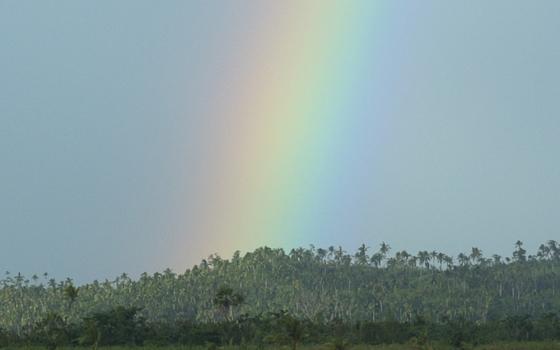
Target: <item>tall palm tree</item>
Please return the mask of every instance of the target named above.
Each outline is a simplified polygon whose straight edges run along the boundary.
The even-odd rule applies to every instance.
[[[471,260],[473,264],[478,263],[479,263],[481,258],[482,258],[482,250],[476,247],[472,247],[471,253],[469,257]]]
[[[379,252],[382,254],[383,258],[385,258],[390,250],[392,248],[389,245],[384,242],[382,242],[380,246]]]
[[[355,255],[356,263],[360,265],[367,265],[369,261],[369,258],[367,254],[368,247],[364,244],[363,244],[358,248],[358,252]]]
[[[458,261],[461,266],[466,266],[468,265],[470,260],[468,256],[466,254],[462,253],[461,252],[458,256]]]
[[[525,262],[527,259],[526,254],[526,250],[521,246],[523,246],[523,242],[519,240],[515,243],[515,250],[513,253],[513,257],[514,261],[521,262]]]
[[[380,266],[382,262],[383,258],[383,256],[381,253],[377,252],[371,256],[370,261],[376,268]]]
[[[429,262],[431,257],[429,252],[427,251],[419,251],[417,254],[417,256],[419,263],[427,269],[429,269],[430,265]]]

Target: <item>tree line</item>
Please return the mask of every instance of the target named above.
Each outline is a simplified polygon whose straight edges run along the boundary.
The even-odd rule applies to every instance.
[[[412,254],[405,251],[392,252],[390,245],[383,243],[374,250],[362,244],[354,254],[339,248],[300,248],[289,251],[264,247],[243,255],[237,251],[230,260],[213,255],[179,275],[169,270],[151,275],[145,274],[135,280],[124,274],[113,280],[97,281],[76,287],[71,279],[57,281],[46,275],[27,278],[19,274],[7,274],[0,282],[0,328],[4,338],[27,339],[42,323],[74,330],[66,332],[84,338],[84,329],[94,329],[96,317],[124,317],[134,310],[131,317],[153,327],[160,327],[168,332],[183,325],[208,329],[244,324],[239,320],[265,325],[273,314],[289,315],[288,319],[321,328],[337,323],[354,327],[358,324],[370,327],[414,327],[420,323],[436,328],[448,325],[476,325],[476,329],[503,327],[513,320],[525,320],[531,329],[537,329],[539,320],[550,319],[560,313],[560,296],[558,292],[560,259],[560,245],[555,241],[546,242],[533,254],[529,254],[518,240],[511,257],[485,256],[478,247],[454,257],[441,252],[422,251]],[[222,339],[224,331],[215,331]]]

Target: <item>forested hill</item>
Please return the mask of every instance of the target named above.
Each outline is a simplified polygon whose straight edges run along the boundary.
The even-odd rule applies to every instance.
[[[420,315],[432,322],[463,319],[483,321],[502,318],[515,314],[538,316],[560,312],[560,245],[552,240],[541,246],[534,255],[529,255],[518,241],[512,257],[502,258],[498,256],[485,257],[477,247],[455,259],[443,253],[422,251],[412,255],[403,250],[393,253],[388,245],[382,244],[379,249],[368,249],[364,244],[354,255],[339,249],[295,249],[288,253],[280,249],[261,248],[242,256],[237,252],[230,261],[214,255],[181,275],[168,271],[151,275],[144,274],[137,281],[123,275],[113,281],[95,282],[75,288],[70,280],[58,282],[45,276],[27,279],[20,275],[7,275],[0,283],[0,328],[18,332],[42,319],[49,313],[61,314],[71,322],[77,322],[88,315],[120,306],[133,306],[141,308],[148,321],[164,321],[191,320],[201,322],[219,321],[225,315],[216,307],[215,296],[220,287],[228,286],[245,300],[236,307],[231,307],[231,318],[242,314],[255,315],[284,310],[300,318],[321,322],[335,319],[380,321],[385,320],[409,321]]]

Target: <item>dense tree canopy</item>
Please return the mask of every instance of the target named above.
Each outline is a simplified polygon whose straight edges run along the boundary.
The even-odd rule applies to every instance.
[[[376,250],[362,245],[355,254],[347,253],[341,247],[295,249],[287,253],[281,249],[261,248],[242,256],[238,251],[229,261],[214,255],[180,275],[169,270],[152,275],[144,274],[136,281],[124,274],[113,280],[97,281],[74,288],[71,280],[56,281],[45,274],[42,278],[8,274],[0,282],[0,329],[21,335],[30,327],[51,317],[50,324],[54,327],[61,322],[75,323],[118,307],[135,308],[146,322],[184,322],[213,323],[237,319],[242,315],[256,316],[283,310],[299,320],[324,324],[337,320],[348,322],[367,321],[372,322],[385,321],[410,322],[420,317],[428,322],[481,321],[501,320],[511,316],[528,315],[535,318],[560,311],[560,244],[550,240],[533,255],[528,255],[521,242],[517,242],[512,257],[485,257],[477,247],[454,258],[440,252],[421,251],[415,254],[399,251],[392,254],[390,246],[384,243]]]
[[[295,249],[286,254],[282,249],[261,248],[243,256],[237,251],[229,261],[214,255],[180,275],[168,270],[152,275],[144,274],[136,281],[124,274],[111,281],[97,281],[77,287],[69,279],[62,281],[34,276],[30,279],[8,273],[0,283],[0,344],[41,344],[53,349],[61,345],[139,345],[149,342],[155,344],[241,344],[249,342],[256,345],[269,343],[290,345],[294,350],[301,342],[332,343],[335,349],[344,349],[348,341],[366,343],[409,342],[424,344],[429,340],[444,341],[457,347],[466,342],[479,343],[501,340],[537,340],[560,339],[560,296],[558,292],[560,260],[560,246],[554,240],[543,244],[534,255],[529,255],[518,240],[511,257],[486,256],[476,247],[453,258],[441,252],[420,251],[415,255],[402,250],[390,255],[391,247],[384,242],[375,251],[362,244],[353,255],[339,247]]]

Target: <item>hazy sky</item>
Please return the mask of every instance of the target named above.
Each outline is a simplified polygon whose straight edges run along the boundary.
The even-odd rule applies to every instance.
[[[230,191],[231,168],[259,181],[261,176],[244,156],[224,149],[224,137],[233,144],[249,136],[237,136],[237,124],[253,125],[253,120],[230,110],[245,82],[262,75],[243,97],[259,103],[258,86],[275,87],[274,72],[282,79],[283,64],[297,66],[299,50],[314,45],[315,35],[300,43],[298,37],[306,35],[305,23],[329,16],[318,1],[303,8],[302,2],[172,1],[0,1],[0,270],[74,277],[81,281],[114,276],[121,272],[159,271],[169,266],[179,272],[215,251],[229,258],[234,249],[250,250],[264,244],[283,247],[340,245],[351,250],[363,242],[375,248],[383,239],[399,250],[439,249],[454,254],[476,245],[486,253],[510,254],[515,240],[522,239],[531,251],[547,239],[559,239],[560,177],[560,1],[388,1],[371,7],[372,13],[347,21],[360,30],[327,29],[358,47],[360,67],[353,70],[353,59],[341,72],[355,75],[352,85],[337,90],[334,79],[321,80],[330,102],[359,95],[361,102],[339,108],[338,125],[348,124],[312,149],[300,147],[309,164],[321,163],[331,176],[316,167],[294,167],[295,177],[313,184],[329,184],[314,191],[306,207],[282,218],[287,222],[296,221],[302,225],[269,225],[256,210],[243,210],[245,228],[255,219],[263,235],[236,240],[235,227],[229,233],[226,212],[236,213],[236,199],[246,196],[242,188],[225,205],[218,182]],[[252,140],[248,147],[257,148],[270,163],[291,165],[263,142]],[[280,145],[289,146],[291,134],[279,118],[269,132],[282,128]],[[225,222],[223,232],[205,231],[201,218]],[[295,185],[285,196],[286,206],[295,207],[299,201]],[[325,158],[333,149],[321,149],[328,140],[337,140],[339,154]],[[263,47],[281,52],[269,67]],[[291,238],[282,241],[280,229],[294,226]],[[328,39],[331,34],[317,26],[309,30]],[[253,191],[256,202],[269,192]],[[324,60],[310,50],[309,60]],[[239,164],[237,169],[224,165],[231,162]],[[337,54],[334,43],[329,52]]]

